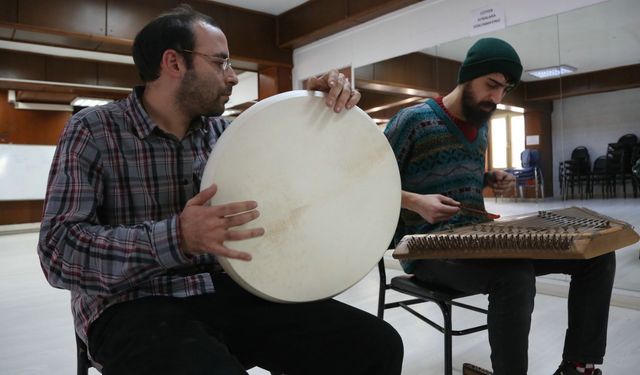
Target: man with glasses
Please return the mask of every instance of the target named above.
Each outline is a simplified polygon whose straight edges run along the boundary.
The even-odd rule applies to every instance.
[[[500,39],[485,38],[477,41],[469,50],[459,70],[458,85],[448,94],[402,110],[391,119],[385,131],[398,160],[403,188],[401,218],[396,234],[396,241],[405,235],[427,233],[457,226],[469,225],[488,220],[481,216],[461,209],[460,204],[484,212],[483,188],[489,186],[498,194],[513,189],[514,177],[500,170],[485,173],[485,153],[488,145],[487,122],[505,95],[519,82],[522,71],[521,59],[511,45]],[[569,274],[572,278],[569,295],[569,326],[566,333],[563,360],[555,375],[600,374],[593,366],[602,362],[605,350],[609,304],[615,271],[615,255],[611,253],[589,260],[460,260],[453,259],[404,261],[402,265],[406,273],[413,273],[418,279],[467,292],[488,294],[488,331],[494,375],[526,375],[528,365],[528,338],[534,302],[536,276],[551,273]]]
[[[144,374],[244,374],[249,363],[273,371],[291,374],[400,374],[403,354],[401,338],[391,326],[367,313],[334,300],[294,304],[275,304],[248,294],[219,269],[215,256],[249,261],[251,255],[228,248],[225,242],[262,236],[262,228],[237,229],[258,217],[257,202],[247,201],[211,206],[205,205],[216,192],[215,184],[199,192],[203,170],[213,145],[229,124],[220,117],[238,79],[230,64],[226,37],[211,18],[183,5],[153,20],[138,33],[133,44],[133,58],[145,86],[135,88],[127,99],[82,111],[72,117],[62,133],[50,173],[38,250],[44,274],[53,286],[70,290],[76,330],[105,375]],[[327,91],[326,104],[336,112],[353,107],[360,97],[345,77],[334,71],[318,79],[311,79],[310,88]]]

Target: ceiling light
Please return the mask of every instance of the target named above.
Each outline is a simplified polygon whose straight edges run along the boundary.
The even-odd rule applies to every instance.
[[[89,107],[93,106],[106,104],[113,101],[114,100],[108,99],[98,98],[76,97],[71,103],[72,106],[77,107]]]
[[[527,70],[524,72],[528,74],[538,78],[551,78],[560,76],[576,72],[577,68],[571,66],[565,65],[561,65],[559,66],[555,66],[538,69]]]
[[[524,108],[515,106],[501,104],[497,104],[497,109],[502,110],[520,113],[524,113]]]

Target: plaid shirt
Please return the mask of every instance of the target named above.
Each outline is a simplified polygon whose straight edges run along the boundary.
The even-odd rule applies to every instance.
[[[200,180],[211,149],[228,124],[224,119],[204,117],[193,122],[182,140],[164,132],[153,122],[142,106],[141,97],[144,87],[137,88],[124,100],[84,110],[73,116],[63,131],[51,167],[38,246],[41,267],[51,286],[70,290],[76,331],[86,343],[89,325],[110,305],[148,296],[167,296],[182,297],[214,292],[214,286],[208,273],[180,276],[169,270],[196,265],[216,263],[213,256],[186,257],[179,249],[178,217],[186,202],[200,190]]]

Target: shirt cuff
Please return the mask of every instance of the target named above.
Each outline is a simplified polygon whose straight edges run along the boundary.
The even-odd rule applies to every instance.
[[[151,244],[153,249],[160,264],[167,269],[182,265],[189,263],[189,258],[183,254],[179,247],[178,216],[175,215],[169,219],[153,223],[151,231]]]

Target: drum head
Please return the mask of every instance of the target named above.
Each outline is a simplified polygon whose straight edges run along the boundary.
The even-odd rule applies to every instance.
[[[337,114],[325,106],[323,94],[307,91],[293,91],[274,96],[257,103],[241,114],[223,134],[213,149],[206,166],[201,183],[202,190],[216,182],[218,191],[211,201],[211,205],[248,200],[257,200],[261,217],[237,229],[259,227],[266,229],[264,236],[247,240],[226,242],[226,246],[252,254],[252,261],[246,261],[217,257],[223,268],[236,282],[255,295],[276,302],[305,302],[331,297],[350,287],[367,274],[383,255],[394,233],[400,209],[401,191],[397,162],[386,138],[367,114],[357,107]]]

